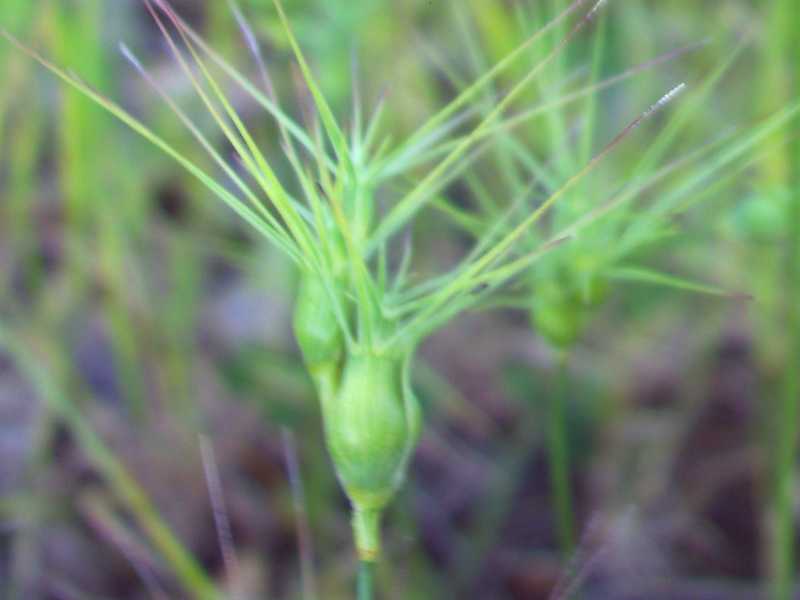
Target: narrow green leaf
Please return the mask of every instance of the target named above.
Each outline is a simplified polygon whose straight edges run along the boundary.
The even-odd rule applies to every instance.
[[[607,277],[613,280],[656,285],[686,291],[710,295],[744,299],[751,299],[750,294],[734,293],[719,287],[683,278],[670,274],[639,267],[631,267],[619,266],[604,272]]]
[[[291,199],[235,110],[199,56],[187,34],[182,28],[172,9],[162,0],[155,0],[176,27],[181,37],[215,96],[234,125],[246,148],[241,143],[236,134],[230,129],[197,79],[189,65],[149,1],[145,0],[145,4],[182,68],[213,117],[244,162],[249,172],[260,185],[282,217],[307,261],[318,261],[318,255],[309,231],[300,215],[298,208]]]
[[[575,0],[555,18],[538,30],[509,54],[495,65],[431,118],[402,146],[397,149],[396,154],[405,153],[406,147],[416,145],[420,139],[425,137],[448,121],[463,107],[487,86],[512,65],[534,44],[550,31],[579,9],[590,0]]]
[[[345,136],[339,126],[327,101],[321,91],[289,24],[280,0],[272,0],[277,10],[283,27],[299,65],[306,84],[314,99],[315,104],[320,114],[321,119],[339,160],[345,165],[347,170],[351,175],[355,176],[354,167]]]
[[[0,34],[64,82],[81,93],[118,119],[138,134],[175,160],[203,184],[208,189],[260,233],[284,250],[284,241],[276,231],[243,202],[223,187],[202,169],[113,101],[103,96],[81,81],[45,59],[40,55],[23,44],[5,30],[0,29]],[[289,256],[295,260],[296,253]]]
[[[545,66],[559,55],[579,32],[589,24],[605,2],[600,0],[538,64],[508,92],[491,113],[485,117],[477,127],[430,173],[408,194],[398,202],[376,229],[370,244],[370,250],[374,250],[379,244],[383,243],[410,219],[431,198],[431,192],[438,189],[447,170],[463,156],[481,137],[485,130],[489,128],[535,78]]]

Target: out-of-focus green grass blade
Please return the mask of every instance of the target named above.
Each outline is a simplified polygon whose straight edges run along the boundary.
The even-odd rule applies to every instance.
[[[482,133],[482,137],[492,136],[502,131],[510,131],[524,125],[535,118],[543,116],[550,112],[613,87],[643,73],[674,60],[698,49],[702,46],[696,43],[692,45],[668,52],[629,68],[619,73],[592,84],[585,85],[573,91],[567,91],[557,97],[513,115],[488,128]],[[412,153],[397,165],[393,163],[385,167],[389,173],[393,174],[418,166],[428,160],[449,151],[462,142],[464,138],[457,138],[448,140],[432,148],[428,148],[431,144],[419,145],[427,149],[423,152],[416,151]]]
[[[721,288],[669,274],[645,268],[620,266],[608,270],[604,273],[612,280],[655,285],[662,287],[714,296],[733,297],[746,297],[741,294],[737,294]]]
[[[64,82],[82,93],[144,138],[176,161],[195,177],[210,191],[227,205],[256,230],[278,246],[282,244],[280,236],[251,209],[238,198],[232,194],[196,164],[113,101],[100,94],[81,81],[42,57],[42,56],[25,46],[7,31],[0,29],[0,34],[34,59]]]
[[[398,201],[376,229],[370,244],[370,249],[373,250],[383,243],[414,216],[432,197],[437,192],[448,169],[460,160],[474,145],[488,128],[495,124],[497,120],[514,101],[535,79],[543,68],[560,54],[567,46],[571,40],[591,22],[604,3],[600,0],[570,31],[536,66],[511,89],[496,106],[465,139],[416,186],[405,196]]]
[[[647,227],[651,222],[648,218],[660,218],[674,209],[677,203],[726,167],[747,156],[772,136],[782,132],[784,128],[800,115],[800,101],[788,106],[733,139],[729,145],[720,152],[699,164],[696,170],[682,179],[681,184],[677,186],[669,193],[664,195],[648,209],[643,217],[637,220],[636,227]]]
[[[774,448],[775,467],[773,473],[772,503],[773,515],[769,547],[771,583],[770,595],[773,600],[791,600],[797,576],[797,522],[796,518],[797,458],[800,447],[800,374],[796,365],[800,352],[800,140],[791,139],[788,128],[781,131],[783,152],[776,153],[765,163],[762,183],[768,190],[786,188],[792,190],[785,217],[787,224],[788,237],[782,251],[766,259],[780,261],[779,280],[773,283],[781,300],[776,313],[767,317],[789,336],[780,402],[776,403],[775,418],[770,423],[778,431],[775,439],[770,435],[768,443]],[[762,101],[770,110],[800,96],[800,80],[798,76],[800,49],[797,40],[797,24],[800,19],[800,4],[794,0],[771,0],[767,22],[767,39],[764,45]]]
[[[51,372],[45,365],[60,364],[58,356],[51,350],[34,351],[27,343],[0,325],[0,348],[15,359],[16,366],[35,389],[48,409],[65,422],[87,456],[135,517],[148,536],[153,545],[163,557],[187,592],[196,600],[219,600],[220,596],[212,580],[181,543],[161,517],[157,509],[122,463],[90,426],[86,419],[56,382],[61,380],[62,366]],[[67,355],[58,353],[62,357]]]

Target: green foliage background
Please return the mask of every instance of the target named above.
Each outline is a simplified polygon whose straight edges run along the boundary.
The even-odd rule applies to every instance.
[[[635,253],[637,270],[602,271],[599,265],[625,229],[666,192],[659,188],[616,216],[616,226],[565,244],[494,308],[457,319],[424,345],[414,379],[428,422],[407,485],[387,523],[387,558],[376,577],[385,598],[528,598],[571,597],[570,581],[584,598],[792,598],[798,523],[797,442],[800,396],[800,153],[796,119],[787,121],[719,170],[710,155],[693,159],[691,171],[672,174],[663,189],[685,183],[693,172],[707,178],[682,199],[688,209],[662,216]],[[348,598],[353,570],[346,506],[325,454],[316,402],[289,328],[297,276],[291,265],[179,168],[83,97],[59,84],[12,44],[1,41],[0,50],[0,593],[1,599],[191,597]],[[611,0],[600,22],[577,37],[508,113],[512,116],[690,44],[700,46],[505,134],[444,193],[453,210],[427,210],[414,224],[415,268],[425,271],[464,256],[474,235],[524,191],[529,167],[542,187],[567,179],[629,122],[681,81],[696,91],[723,65],[729,65],[717,84],[687,100],[686,124],[660,159],[664,167],[728,133],[745,136],[800,100],[797,33],[800,11],[793,0],[749,2]],[[337,116],[346,124],[356,87],[368,111],[386,101],[385,133],[401,139],[568,4],[561,0],[390,1],[286,0],[289,19]],[[126,43],[205,131],[216,131],[140,3],[93,0],[6,0],[0,4],[0,27],[127,107],[194,160],[213,168],[191,137],[117,50]],[[680,99],[620,145],[536,234],[543,237],[590,210],[628,179],[681,109]],[[310,103],[271,1],[242,0],[285,108],[301,121]],[[175,8],[239,69],[256,80],[258,73],[227,2],[175,1]],[[286,174],[275,125],[250,99],[233,92],[232,99],[266,152]],[[482,115],[567,33],[564,26],[490,88],[472,109]],[[222,488],[214,492],[200,449],[204,439],[215,448]],[[234,532],[231,545],[214,514],[221,496]],[[566,510],[575,532],[558,531]],[[567,366],[558,367],[564,344],[570,346]],[[731,137],[720,153],[749,137]]]

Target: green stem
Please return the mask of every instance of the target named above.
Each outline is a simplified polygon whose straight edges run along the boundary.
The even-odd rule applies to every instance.
[[[565,350],[559,357],[559,362],[556,388],[551,396],[548,427],[548,452],[550,480],[553,496],[553,507],[556,519],[559,545],[564,556],[571,555],[574,545],[574,531],[572,498],[569,479],[570,471],[567,427],[565,406],[567,401],[568,383],[568,354]]]
[[[778,435],[776,445],[776,473],[774,485],[774,520],[773,543],[774,576],[772,597],[776,600],[790,600],[797,567],[796,562],[794,507],[794,491],[796,483],[796,470],[800,432],[800,379],[796,365],[800,351],[800,254],[800,195],[795,195],[792,202],[796,206],[790,217],[792,223],[786,263],[786,296],[788,301],[786,325],[790,341],[779,412],[779,422],[775,424]]]
[[[792,373],[786,375],[785,394],[780,412],[781,420],[778,443],[778,466],[775,487],[775,557],[775,576],[773,597],[777,600],[790,600],[796,566],[795,530],[793,505],[795,481],[795,463],[797,454],[798,422],[800,416],[798,376]],[[796,338],[800,339],[800,335],[795,333]]]
[[[777,451],[777,473],[775,489],[775,577],[774,600],[790,600],[797,567],[796,562],[794,507],[794,495],[800,426],[800,377],[796,364],[800,356],[800,194],[794,192],[789,216],[790,224],[790,238],[787,246],[786,267],[785,271],[787,308],[786,321],[790,342],[783,385],[782,403],[779,412]],[[792,160],[800,161],[800,146],[796,145],[797,151]]]
[[[357,582],[357,600],[374,600],[375,562],[361,560],[359,564]]]
[[[360,561],[371,562],[376,561],[380,553],[380,523],[382,510],[370,509],[363,509],[354,504],[352,516],[352,524],[356,547]]]
[[[800,142],[795,138],[788,144],[784,168],[780,172],[792,194],[787,215],[789,235],[784,256],[784,269],[778,289],[782,288],[786,303],[784,325],[789,336],[789,345],[777,426],[776,471],[774,494],[774,518],[773,545],[774,577],[772,592],[773,600],[790,600],[797,570],[796,560],[797,550],[795,546],[794,497],[800,427],[800,377],[796,364],[800,356],[800,192],[800,176],[796,170],[800,165]],[[775,38],[770,47],[774,53],[772,64],[781,69],[775,77],[783,93],[780,99],[795,97],[800,90],[793,66],[800,55],[793,41],[794,31],[791,26],[800,14],[800,9],[794,0],[777,0],[773,6]]]

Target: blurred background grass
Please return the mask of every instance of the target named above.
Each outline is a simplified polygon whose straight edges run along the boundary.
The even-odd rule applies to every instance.
[[[289,327],[295,276],[289,264],[173,164],[86,100],[63,88],[9,43],[0,44],[0,549],[0,597],[13,599],[214,597],[215,586],[238,598],[349,598],[353,570],[346,505],[326,458],[313,390],[302,369]],[[561,353],[519,307],[463,316],[425,344],[415,372],[428,423],[405,492],[389,516],[386,563],[378,575],[385,598],[568,598],[709,598],[791,598],[798,525],[797,449],[800,342],[800,149],[791,123],[698,191],[691,209],[674,218],[680,234],[643,252],[642,261],[660,270],[753,296],[752,300],[695,294],[672,286],[613,282],[581,327],[562,368]],[[561,181],[629,121],[680,80],[696,88],[724,64],[730,67],[690,113],[665,162],[731,129],[749,127],[800,98],[795,2],[611,1],[607,15],[559,57],[517,109],[558,98],[576,80],[599,81],[670,51],[704,40],[704,46],[501,136],[464,185],[448,191],[466,208],[487,199],[502,207],[526,186],[514,148],[523,148],[531,169]],[[566,2],[297,0],[286,4],[292,22],[338,115],[348,114],[354,79],[369,109],[385,97],[388,130],[406,133],[558,11]],[[139,2],[91,0],[6,0],[0,7],[0,25],[122,103],[200,162],[206,160],[167,109],[116,51],[120,40],[135,49],[157,78],[201,125],[209,122]],[[298,118],[305,100],[270,1],[248,0],[242,6],[256,31],[285,106]],[[176,8],[240,69],[257,77],[238,26],[225,2],[175,1]],[[666,114],[613,154],[574,210],[592,206],[593,193],[629,174],[669,120]],[[432,211],[414,228],[419,253],[436,257],[462,255],[468,236]],[[277,128],[245,97],[233,98],[267,150],[276,150]],[[497,84],[504,89],[526,74],[524,62]],[[496,98],[489,92],[478,109],[489,110]],[[530,300],[536,322],[537,288]]]

